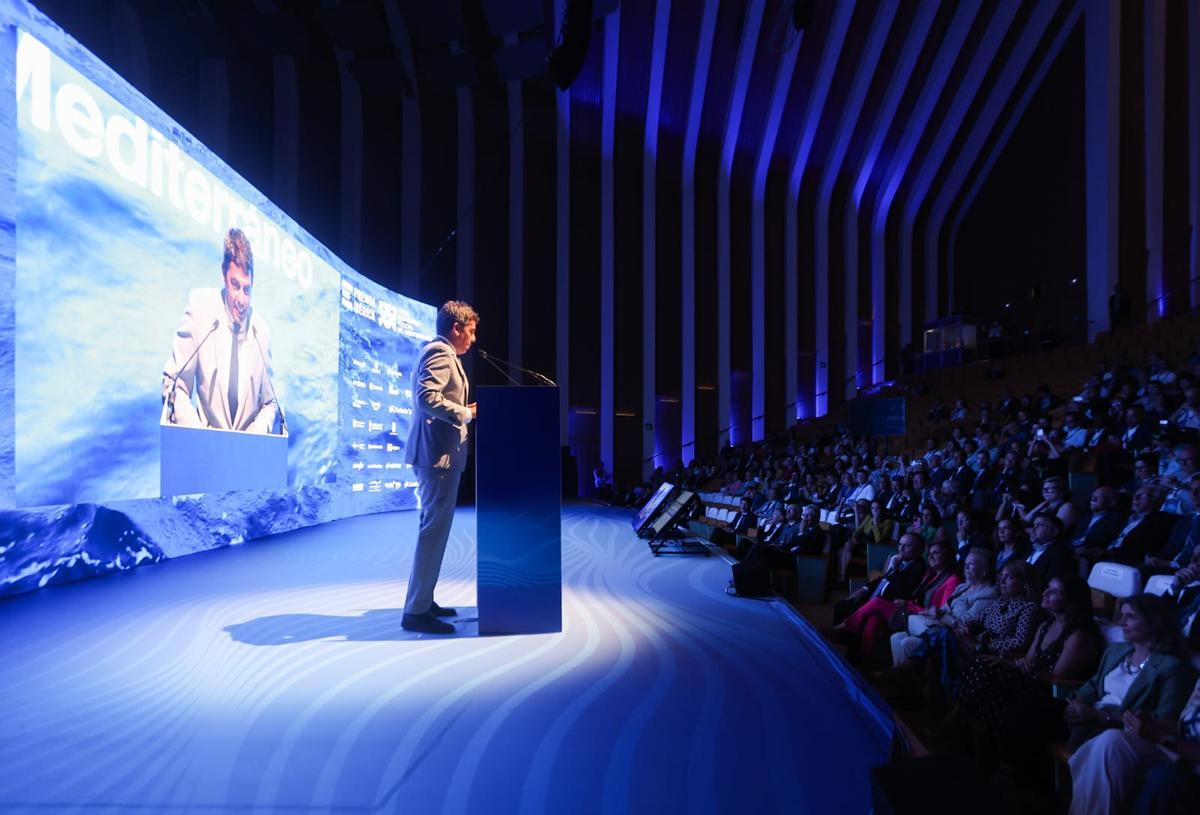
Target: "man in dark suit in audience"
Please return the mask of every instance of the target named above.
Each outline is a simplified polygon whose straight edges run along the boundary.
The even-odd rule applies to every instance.
[[[876,596],[891,600],[909,600],[925,574],[926,564],[923,558],[924,540],[914,533],[906,533],[900,537],[897,554],[889,561],[884,575],[871,581],[834,605],[834,623],[839,624],[869,599]]]
[[[1030,532],[1032,550],[1026,560],[1030,565],[1031,580],[1035,581],[1037,591],[1043,590],[1052,578],[1062,579],[1078,572],[1074,553],[1071,546],[1060,537],[1063,529],[1062,521],[1053,513],[1041,512],[1035,516]]]
[[[966,554],[971,548],[977,547],[992,549],[987,535],[980,530],[976,519],[973,513],[965,509],[960,509],[956,516],[956,534],[957,560],[960,566],[965,562]]]
[[[1200,546],[1192,551],[1191,560],[1175,574],[1168,595],[1176,608],[1181,629],[1189,650],[1194,654],[1200,654]]]
[[[970,486],[969,497],[970,507],[975,511],[995,511],[995,489],[1000,479],[1000,469],[998,465],[992,462],[988,452],[981,450],[974,454],[974,468],[975,476]]]
[[[1147,555],[1146,562],[1152,571],[1179,569],[1189,562],[1197,548],[1200,548],[1200,509],[1190,514],[1179,516],[1165,546],[1155,555]],[[1193,506],[1200,507],[1200,475],[1196,475],[1191,478],[1188,486]]]
[[[1133,403],[1125,410],[1124,425],[1121,432],[1122,447],[1129,453],[1135,455],[1147,449],[1152,446],[1154,429],[1152,425],[1146,421],[1144,409],[1140,403]]]
[[[1117,492],[1114,488],[1107,486],[1099,486],[1093,492],[1089,503],[1091,514],[1086,523],[1081,520],[1076,526],[1078,533],[1072,541],[1072,546],[1078,550],[1104,550],[1114,540],[1124,527],[1126,522],[1126,515],[1119,509]]]
[[[799,523],[785,531],[779,546],[793,554],[810,555],[819,555],[829,552],[830,538],[828,533],[820,527],[818,509],[813,506],[806,506],[801,513]]]
[[[752,502],[751,498],[743,497],[740,503],[740,510],[731,521],[728,528],[733,534],[739,536],[748,534],[748,531],[757,525],[757,515],[752,509]]]
[[[1122,529],[1106,548],[1099,550],[1080,550],[1080,556],[1092,563],[1102,560],[1131,564],[1141,564],[1147,555],[1156,556],[1165,546],[1178,517],[1161,511],[1165,491],[1154,485],[1146,484],[1139,488],[1133,497],[1133,512]]]

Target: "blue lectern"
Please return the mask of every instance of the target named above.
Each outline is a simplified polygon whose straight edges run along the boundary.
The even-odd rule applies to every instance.
[[[164,424],[161,428],[161,454],[160,487],[162,496],[232,491],[242,489],[283,489],[288,485],[288,437],[250,432],[177,426]]]
[[[478,407],[476,440],[477,588],[480,635],[549,633],[562,631],[561,564],[561,478],[558,389],[550,387],[479,387],[476,392]]]

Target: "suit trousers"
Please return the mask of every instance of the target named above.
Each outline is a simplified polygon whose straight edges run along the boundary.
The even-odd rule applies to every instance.
[[[417,492],[421,507],[418,535],[404,610],[408,614],[424,614],[430,612],[434,599],[434,590],[437,583],[454,514],[461,471],[439,468],[413,466],[418,482]]]

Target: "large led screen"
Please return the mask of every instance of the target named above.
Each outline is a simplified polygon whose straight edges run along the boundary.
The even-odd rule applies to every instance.
[[[0,595],[200,551],[355,514],[414,507],[416,482],[402,458],[412,415],[411,370],[421,343],[434,334],[434,309],[385,289],[350,269],[161,112],[70,39],[21,3],[5,3],[4,63],[14,93],[1,109],[2,169],[14,193],[1,214],[12,227],[13,251],[0,280],[7,305],[0,315],[0,578]]]

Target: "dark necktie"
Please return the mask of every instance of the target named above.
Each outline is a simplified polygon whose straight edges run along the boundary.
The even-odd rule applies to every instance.
[[[240,326],[236,321],[231,326],[232,330],[231,357],[230,362],[228,398],[231,424],[231,428],[236,429],[236,418],[238,406],[238,382],[239,374],[238,341]]]

